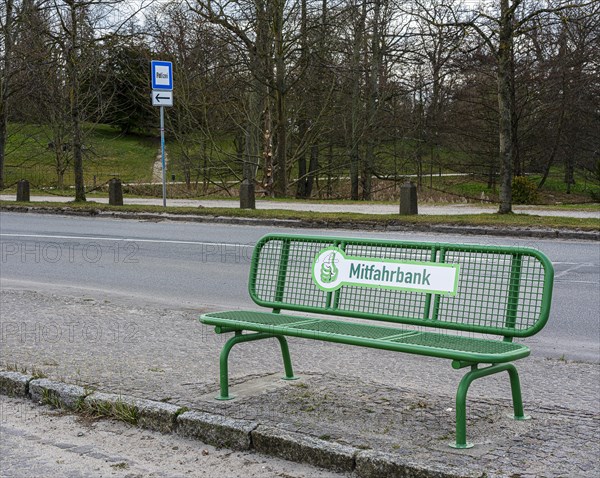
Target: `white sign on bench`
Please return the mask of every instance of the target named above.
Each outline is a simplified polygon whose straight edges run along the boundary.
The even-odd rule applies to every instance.
[[[329,292],[336,290],[345,285],[440,294],[452,296],[456,295],[459,275],[459,265],[430,262],[405,261],[399,260],[363,257],[347,255],[340,248],[330,247],[321,250],[315,258],[312,268],[312,274],[315,284],[322,290]]]

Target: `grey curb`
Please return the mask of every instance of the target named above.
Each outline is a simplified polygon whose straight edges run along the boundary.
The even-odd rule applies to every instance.
[[[48,404],[76,411],[84,411],[86,407],[103,406],[111,413],[119,403],[135,407],[137,414],[137,426],[166,433],[176,433],[182,437],[193,438],[214,446],[240,450],[250,450],[296,462],[300,462],[336,471],[351,472],[358,478],[404,477],[409,478],[471,478],[478,475],[449,474],[436,468],[434,464],[428,468],[404,461],[402,456],[359,449],[272,427],[264,426],[250,420],[232,419],[224,416],[195,411],[188,411],[176,405],[116,394],[95,392],[89,393],[82,387],[45,379],[35,379],[31,376],[15,372],[0,371],[0,393],[8,396],[29,397],[38,404]]]
[[[252,432],[252,441],[254,449],[261,453],[276,456],[290,461],[306,463],[323,468],[344,472],[352,472],[355,466],[355,455],[359,452],[356,448],[327,441],[267,426],[260,426]]]
[[[32,376],[23,374],[16,372],[0,371],[0,394],[7,395],[13,397],[20,397],[27,398],[29,395],[29,383],[35,378]]]
[[[174,431],[176,427],[176,419],[182,408],[176,405],[114,394],[102,393],[93,393],[85,398],[84,405],[92,410],[94,409],[103,408],[111,411],[113,416],[119,416],[119,405],[127,405],[135,414],[137,421],[137,425],[143,428],[165,433],[170,433]]]
[[[43,214],[54,214],[58,215],[106,217],[121,219],[148,220],[161,220],[238,225],[303,228],[312,229],[320,228],[331,229],[354,229],[380,231],[395,231],[441,233],[450,234],[497,236],[504,237],[528,237],[554,239],[600,241],[600,232],[594,231],[583,231],[568,229],[556,229],[480,226],[463,226],[438,224],[434,225],[426,224],[381,224],[368,222],[332,223],[325,220],[310,221],[289,219],[273,219],[192,215],[182,215],[162,213],[141,213],[106,211],[95,210],[91,205],[89,210],[72,210],[67,207],[49,208],[30,206],[21,206],[1,205],[0,211],[27,212]]]
[[[449,473],[445,471],[436,470],[434,465],[430,465],[430,468],[425,468],[421,465],[414,464],[409,461],[404,459],[399,453],[398,455],[368,450],[370,451],[362,451],[357,454],[355,472],[356,476],[360,478],[378,478],[382,477],[391,478],[477,478],[482,477],[480,473],[461,474]]]
[[[46,379],[37,379],[29,382],[29,394],[32,400],[41,404],[58,405],[62,408],[76,411],[80,409],[81,405],[87,394],[90,394],[83,387],[61,383]],[[57,399],[58,403],[53,402]]]
[[[222,416],[201,412],[189,411],[181,414],[177,418],[177,434],[184,437],[198,439],[205,443],[218,447],[223,447],[238,450],[250,450],[252,446],[251,432],[258,426],[258,423],[247,420],[233,419]]]

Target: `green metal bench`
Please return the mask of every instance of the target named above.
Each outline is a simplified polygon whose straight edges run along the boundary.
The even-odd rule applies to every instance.
[[[476,379],[506,371],[510,378],[515,419],[522,420],[529,418],[524,414],[518,373],[512,362],[530,355],[529,347],[513,342],[513,338],[533,336],[543,328],[549,317],[554,274],[551,262],[541,252],[529,248],[391,241],[277,234],[264,236],[255,247],[250,270],[249,293],[255,303],[273,311],[232,311],[203,314],[200,319],[202,323],[214,326],[216,333],[235,333],[224,346],[220,356],[220,400],[230,400],[228,380],[228,355],[234,344],[275,337],[281,345],[286,380],[295,379],[286,338],[288,336],[450,359],[454,369],[471,367],[459,384],[456,400],[456,440],[451,446],[464,449],[472,446],[466,439],[466,397],[469,386]],[[282,310],[369,320],[360,322],[309,316],[282,314]],[[372,321],[391,323],[387,327]]]

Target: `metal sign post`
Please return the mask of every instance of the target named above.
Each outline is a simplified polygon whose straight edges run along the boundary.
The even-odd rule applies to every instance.
[[[164,108],[162,105],[160,108],[160,125],[161,147],[162,174],[162,187],[163,203],[163,207],[166,207],[166,171],[165,150],[164,127]]]
[[[173,106],[173,92],[172,94],[173,85],[172,62],[158,61],[152,60],[151,65],[152,93],[151,97],[153,106],[160,106],[160,124],[161,146],[162,183],[163,207],[166,207],[166,167],[164,129],[164,106]]]

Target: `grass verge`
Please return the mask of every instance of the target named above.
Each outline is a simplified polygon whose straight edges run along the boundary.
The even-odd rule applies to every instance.
[[[13,201],[0,201],[0,207],[6,210],[17,210],[22,207],[59,212],[75,211],[92,215],[102,212],[121,212],[182,215],[209,217],[249,218],[279,220],[295,220],[318,226],[352,225],[368,228],[380,226],[441,225],[530,228],[573,229],[588,231],[600,231],[600,219],[541,216],[525,214],[514,214],[502,215],[495,213],[489,213],[473,215],[433,215],[401,216],[393,214],[387,215],[379,215],[352,213],[329,213],[306,211],[274,210],[246,210],[231,208],[164,207],[158,206],[136,205],[114,206],[95,203],[55,203],[49,202],[21,203]]]

